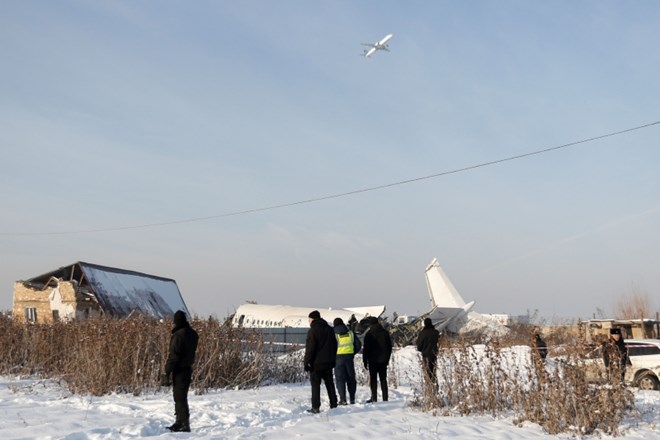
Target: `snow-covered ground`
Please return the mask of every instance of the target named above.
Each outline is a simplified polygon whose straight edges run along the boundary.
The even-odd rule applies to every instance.
[[[418,377],[417,355],[411,347],[397,351],[393,368],[401,379],[398,387],[390,390],[390,401],[373,404],[362,403],[370,396],[366,386],[358,386],[358,404],[329,410],[324,388],[321,414],[315,415],[304,412],[310,405],[310,388],[308,384],[290,384],[274,385],[248,390],[216,390],[203,395],[190,394],[192,433],[170,433],[164,428],[173,422],[173,404],[171,393],[165,390],[136,396],[123,394],[98,397],[73,395],[54,381],[0,376],[0,439],[130,439],[148,437],[204,439],[241,439],[256,438],[289,440],[297,437],[323,439],[403,438],[408,439],[430,438],[489,439],[494,440],[572,438],[568,435],[554,436],[546,435],[538,425],[528,424],[521,427],[512,425],[513,416],[497,419],[487,416],[453,417],[437,417],[411,408],[409,404],[415,392],[409,383]],[[638,416],[626,420],[622,428],[623,439],[660,439],[660,391],[641,392],[636,391]]]

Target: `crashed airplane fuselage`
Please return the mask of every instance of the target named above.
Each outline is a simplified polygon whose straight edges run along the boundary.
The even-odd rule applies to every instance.
[[[466,303],[443,270],[436,258],[425,269],[425,276],[431,308],[427,313],[423,314],[413,321],[403,324],[392,324],[388,326],[392,332],[401,335],[402,345],[406,345],[421,328],[424,318],[430,318],[437,330],[458,333],[469,321],[471,326],[478,328],[482,328],[493,325],[493,320],[481,314],[472,311],[476,301]],[[331,324],[335,318],[339,317],[347,324],[353,321],[362,322],[364,318],[372,316],[381,318],[385,310],[385,306],[359,307],[353,307],[338,309],[315,307],[297,307],[286,305],[267,305],[247,303],[239,306],[231,320],[231,325],[235,327],[256,328],[309,328],[308,315],[312,310],[319,310],[321,317]],[[359,331],[365,326],[357,326]]]
[[[285,305],[268,305],[247,303],[238,307],[231,322],[233,327],[260,328],[302,328],[309,327],[308,316],[311,311],[318,310],[324,320],[331,324],[336,317],[341,318],[346,324],[353,320],[359,321],[369,316],[381,317],[385,310],[385,306],[354,307],[339,309],[312,307],[297,307]]]

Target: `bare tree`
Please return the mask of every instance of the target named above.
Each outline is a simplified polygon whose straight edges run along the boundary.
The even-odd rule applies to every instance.
[[[620,297],[617,303],[615,314],[618,319],[633,319],[650,318],[652,313],[651,306],[651,302],[648,294],[642,289],[634,283],[631,283],[630,292]]]

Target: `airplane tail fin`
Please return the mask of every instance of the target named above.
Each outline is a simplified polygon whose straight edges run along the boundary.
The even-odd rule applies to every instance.
[[[425,274],[430,300],[433,308],[462,308],[466,306],[465,302],[440,266],[438,261],[434,258],[426,269]]]

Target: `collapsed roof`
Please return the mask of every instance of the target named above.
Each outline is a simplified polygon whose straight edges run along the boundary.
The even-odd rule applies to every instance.
[[[82,262],[78,262],[26,280],[25,283],[43,288],[55,279],[59,279],[76,283],[80,292],[84,294],[93,294],[107,316],[120,317],[125,317],[132,313],[138,313],[158,318],[171,317],[177,310],[181,310],[189,314],[176,282],[172,279],[126,270]]]

